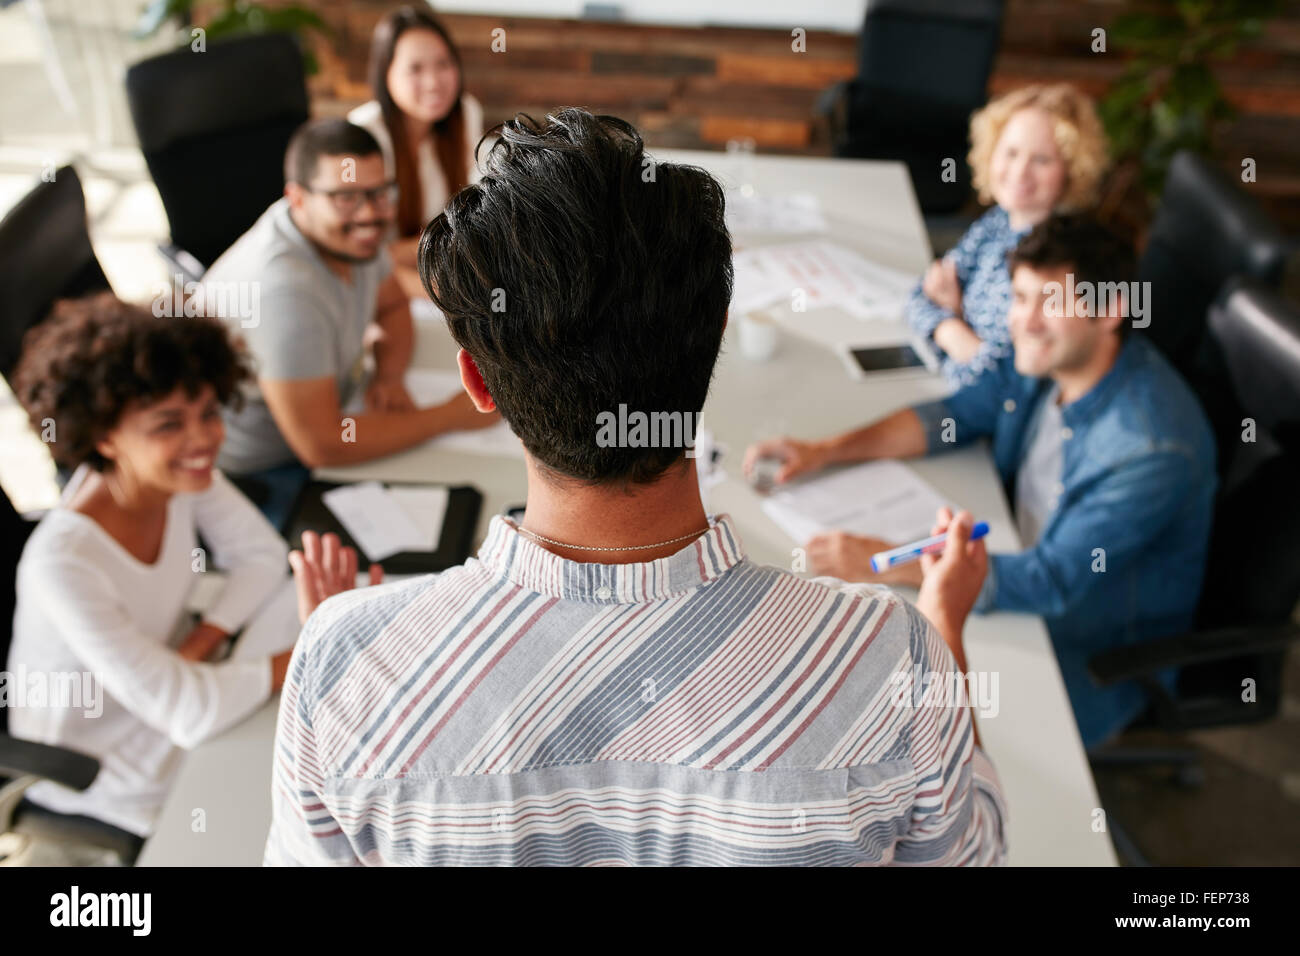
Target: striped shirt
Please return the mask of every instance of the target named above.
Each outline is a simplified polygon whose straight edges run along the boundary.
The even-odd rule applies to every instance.
[[[710,519],[710,531],[669,557],[645,563],[610,565],[568,561],[541,548],[498,515],[476,559],[445,572],[336,595],[316,609],[296,646],[282,696],[274,757],[273,818],[264,860],[271,865],[632,865],[994,864],[1005,858],[1005,809],[993,767],[973,741],[971,709],[901,692],[930,674],[952,675],[956,665],[941,637],[918,611],[886,588],[799,576],[747,560],[728,516]]]

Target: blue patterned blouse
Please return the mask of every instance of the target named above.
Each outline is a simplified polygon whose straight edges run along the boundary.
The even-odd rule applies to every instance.
[[[934,346],[941,357],[944,376],[955,386],[970,385],[980,373],[994,364],[1011,350],[1007,319],[1011,302],[1011,280],[1006,265],[1006,255],[1030,229],[1011,230],[1008,213],[1001,206],[994,206],[973,224],[946,257],[954,261],[958,280],[962,290],[963,318],[983,342],[969,363],[959,363]],[[907,322],[917,334],[933,343],[933,331],[945,319],[955,314],[937,305],[926,296],[919,281],[906,306]]]

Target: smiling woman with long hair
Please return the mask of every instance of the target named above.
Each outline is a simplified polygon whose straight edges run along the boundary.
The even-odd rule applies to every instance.
[[[427,10],[405,5],[382,19],[374,30],[368,75],[375,99],[351,111],[348,120],[371,131],[382,147],[389,176],[398,183],[397,239],[390,247],[399,280],[411,295],[424,297],[414,272],[416,244],[423,227],[440,213],[451,195],[480,178],[473,152],[482,134],[483,116],[478,100],[464,91],[460,55],[446,27]]]

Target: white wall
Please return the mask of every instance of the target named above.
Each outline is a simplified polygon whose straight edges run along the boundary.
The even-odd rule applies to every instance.
[[[790,29],[796,27],[856,33],[861,28],[867,0],[600,0],[606,4],[616,4],[623,12],[622,19],[630,22],[683,25],[718,25]],[[583,0],[434,0],[431,6],[440,11],[463,13],[564,18],[580,18],[585,4]]]

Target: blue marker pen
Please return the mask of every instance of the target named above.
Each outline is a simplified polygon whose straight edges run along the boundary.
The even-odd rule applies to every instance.
[[[923,554],[941,552],[947,539],[947,532],[874,554],[871,559],[872,572],[881,573],[893,567],[919,559]],[[975,524],[970,535],[970,540],[975,540],[987,535],[989,528],[988,523],[982,521]]]

